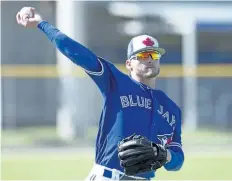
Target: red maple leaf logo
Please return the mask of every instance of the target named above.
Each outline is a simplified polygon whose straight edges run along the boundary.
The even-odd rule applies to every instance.
[[[146,38],[146,40],[143,40],[143,44],[147,46],[153,46],[154,44],[154,40],[153,42],[150,38]]]

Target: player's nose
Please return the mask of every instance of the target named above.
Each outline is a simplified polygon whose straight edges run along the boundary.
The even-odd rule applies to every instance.
[[[152,63],[152,61],[153,61],[151,57],[148,58],[148,63]]]

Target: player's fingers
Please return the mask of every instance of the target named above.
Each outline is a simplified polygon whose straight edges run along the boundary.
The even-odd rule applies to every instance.
[[[32,14],[33,17],[36,13],[36,11],[34,7],[30,7],[32,8],[30,9]]]
[[[23,19],[25,20],[21,20],[21,26],[22,24],[25,28],[28,24],[28,19]]]
[[[31,12],[35,13],[35,9],[36,8],[32,7],[30,9]]]
[[[28,14],[23,14],[21,18],[22,18],[23,21],[28,19]]]
[[[35,22],[35,18],[29,18],[28,21],[30,23]]]
[[[19,18],[18,19],[18,24],[23,25],[21,26],[26,26],[28,21],[28,19],[25,19],[23,16],[22,18],[19,12],[19,16],[18,14]]]
[[[16,15],[16,20],[19,25],[21,20],[20,13],[19,11]]]

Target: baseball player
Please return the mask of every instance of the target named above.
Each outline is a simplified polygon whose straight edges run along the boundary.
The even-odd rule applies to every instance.
[[[155,81],[160,72],[160,58],[165,54],[165,50],[159,47],[158,41],[153,37],[146,35],[135,36],[129,43],[127,54],[126,67],[130,75],[127,75],[118,70],[113,64],[103,58],[98,56],[82,45],[72,39],[44,20],[42,20],[40,15],[31,7],[24,7],[16,15],[17,23],[25,27],[35,27],[42,31],[57,49],[77,65],[82,67],[85,71],[97,85],[104,99],[104,106],[100,117],[99,128],[96,141],[96,147],[95,162],[89,175],[85,180],[149,180],[153,178],[158,169],[163,167],[168,171],[178,171],[182,167],[184,160],[184,153],[182,148],[181,135],[181,110],[165,93],[155,87]]]

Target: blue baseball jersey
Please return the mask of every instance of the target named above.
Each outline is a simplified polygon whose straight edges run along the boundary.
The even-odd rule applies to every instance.
[[[122,139],[135,133],[146,137],[153,142],[161,144],[169,150],[172,156],[171,161],[165,164],[164,168],[169,171],[179,170],[184,162],[184,153],[182,149],[181,134],[181,110],[162,90],[152,89],[145,85],[136,81],[116,68],[113,64],[103,58],[97,56],[85,47],[67,36],[51,25],[47,22],[43,21],[38,26],[56,46],[61,52],[76,64],[82,67],[97,85],[104,99],[104,106],[100,117],[99,126],[96,142],[96,147],[95,162],[101,165],[119,170],[123,172],[123,169],[120,165],[118,157],[117,145]],[[136,175],[147,178],[151,178],[155,176],[155,171]]]

